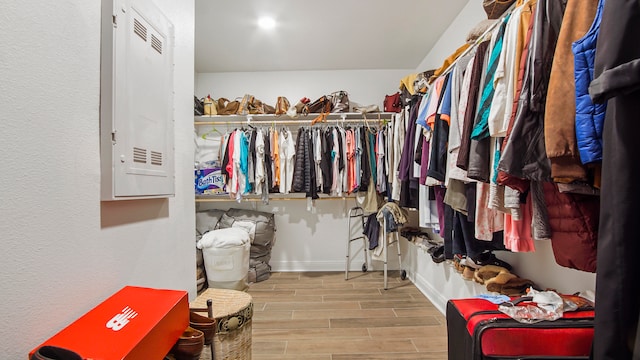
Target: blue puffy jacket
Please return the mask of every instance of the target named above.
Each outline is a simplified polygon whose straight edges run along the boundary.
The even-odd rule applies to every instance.
[[[591,27],[584,37],[576,41],[572,45],[572,51],[574,55],[575,64],[576,116],[575,122],[577,143],[582,163],[586,164],[602,160],[602,133],[605,116],[606,107],[606,103],[598,104],[594,104],[589,95],[588,89],[594,75],[594,69],[596,46],[602,15],[605,0],[600,0],[598,6],[596,15],[593,23]]]

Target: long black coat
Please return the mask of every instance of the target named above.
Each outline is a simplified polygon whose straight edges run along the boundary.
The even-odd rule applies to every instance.
[[[640,288],[638,258],[640,251],[640,227],[637,223],[638,217],[637,213],[640,202],[640,188],[637,184],[640,177],[640,148],[638,144],[640,103],[640,7],[637,0],[610,0],[605,3],[596,53],[594,80],[589,88],[593,100],[601,102],[608,100],[603,136],[600,235],[598,241],[596,287],[596,311],[593,359],[635,359],[639,354],[632,347],[639,348],[640,340],[636,332],[640,315]]]

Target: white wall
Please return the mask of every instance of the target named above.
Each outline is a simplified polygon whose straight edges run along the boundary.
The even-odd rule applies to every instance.
[[[481,21],[487,19],[486,14],[483,9],[481,0],[470,0],[453,21],[447,30],[443,34],[416,69],[419,72],[431,69],[436,69],[440,67],[445,59],[458,48],[465,43],[468,32],[477,24]]]
[[[401,78],[411,73],[414,69],[399,69],[397,70],[347,70],[325,71],[248,72],[236,73],[203,73],[197,74],[195,91],[197,96],[203,97],[210,93],[213,98],[225,97],[231,100],[237,97],[242,97],[246,92],[269,104],[275,105],[278,96],[285,96],[294,105],[301,97],[308,97],[312,101],[323,95],[340,90],[348,91],[350,100],[363,105],[377,104],[382,111],[382,105],[385,95],[397,92]]]
[[[193,160],[192,122],[194,1],[154,0],[175,25],[175,98],[176,196],[167,200],[135,201],[101,204],[99,142],[100,1],[63,1],[51,2],[7,2],[3,4],[0,26],[0,113],[4,119],[0,139],[3,148],[0,163],[0,230],[3,252],[0,270],[2,277],[2,304],[0,312],[0,347],[3,359],[25,359],[29,351],[125,285],[134,285],[187,290],[195,296],[194,204],[191,173]]]
[[[561,267],[555,263],[549,241],[540,241],[535,243],[536,253],[518,253],[496,252],[497,256],[513,265],[515,273],[522,277],[531,279],[543,288],[552,288],[565,293],[571,293],[595,289],[595,274],[588,273]],[[429,255],[414,246],[410,246],[407,258],[410,277],[440,310],[444,312],[446,301],[451,298],[469,297],[482,293],[486,293],[486,289],[482,286],[473,282],[466,281],[448,265],[444,263],[438,264],[433,263]],[[468,31],[486,17],[480,1],[470,0],[416,70],[422,71],[439,67],[446,58],[465,42]]]

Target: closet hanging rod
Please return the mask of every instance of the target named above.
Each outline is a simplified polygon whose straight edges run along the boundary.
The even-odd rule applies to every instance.
[[[229,202],[236,201],[236,199],[229,198],[224,196],[219,198],[196,198],[195,201],[198,202]],[[322,196],[313,200],[340,200],[355,199],[355,195],[350,195],[346,196]],[[276,193],[275,196],[270,196],[268,201],[280,201],[303,200],[307,200],[307,197],[278,197]],[[243,197],[241,202],[254,202],[263,201],[260,197]]]
[[[215,125],[250,124],[262,124],[266,125],[273,124],[298,124],[296,125],[305,124],[311,124],[313,121],[313,119],[307,120],[271,120],[263,119],[257,120],[255,119],[251,121],[244,120],[218,121],[197,121],[193,123],[196,125]],[[367,123],[371,122],[375,123],[379,122],[390,121],[390,118],[365,118],[367,119],[361,118],[363,119],[328,119],[322,122],[318,122],[317,124],[328,123]]]
[[[459,59],[466,55],[471,51],[477,47],[481,42],[483,42],[485,37],[492,32],[497,26],[501,24],[505,17],[513,11],[516,7],[517,1],[515,1],[499,18],[473,42],[473,44],[466,49],[439,75],[443,76],[453,69],[453,68],[457,63]]]

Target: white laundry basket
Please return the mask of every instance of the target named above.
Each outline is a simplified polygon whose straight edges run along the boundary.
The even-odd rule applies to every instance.
[[[203,253],[205,269],[209,288],[229,289],[234,290],[245,291],[248,287],[248,276],[250,252],[250,237],[246,230],[239,228],[216,229],[208,232],[197,242],[197,247],[202,249]]]

